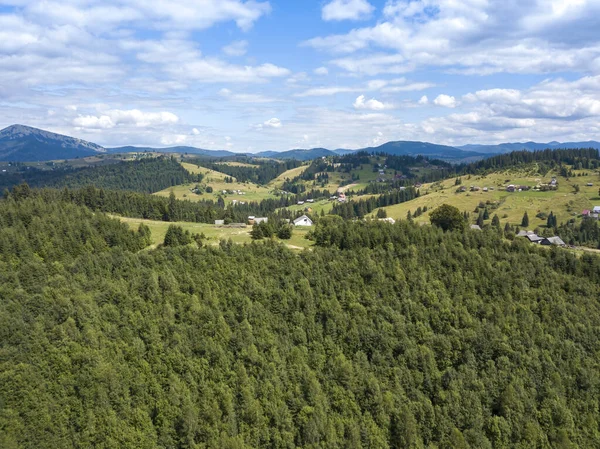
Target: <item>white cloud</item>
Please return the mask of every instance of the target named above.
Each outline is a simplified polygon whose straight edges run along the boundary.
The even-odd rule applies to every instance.
[[[248,42],[244,40],[240,41],[235,41],[226,46],[222,49],[225,54],[229,56],[236,57],[242,56],[246,54],[248,46]]]
[[[393,108],[393,105],[389,104],[383,103],[375,99],[371,99],[367,100],[364,95],[358,96],[353,104],[353,108],[360,110],[366,110],[379,111]]]
[[[184,144],[187,140],[187,136],[182,134],[177,134],[175,135],[166,135],[161,137],[160,143],[167,146],[172,145],[179,145]]]
[[[83,27],[107,29],[119,25],[141,25],[161,30],[202,30],[219,23],[232,21],[243,30],[248,30],[261,17],[270,12],[271,8],[268,2],[233,0],[204,0],[197,2],[190,2],[186,0],[171,0],[167,2],[160,0],[133,0],[126,2],[119,0],[35,0],[27,2],[7,2],[23,6],[25,15],[54,26],[69,25]]]
[[[262,126],[265,128],[275,128],[275,129],[283,127],[281,121],[277,118],[271,118],[263,123]]]
[[[224,88],[219,91],[219,95],[232,101],[242,103],[252,103],[256,104],[265,103],[270,103],[278,101],[276,98],[266,96],[258,94],[240,93],[235,93],[228,89]]]
[[[169,112],[143,112],[137,109],[129,110],[120,110],[116,109],[107,111],[99,115],[80,115],[73,120],[73,125],[77,127],[84,128],[109,129],[118,126],[130,126],[142,128],[147,127],[163,126],[175,124],[180,120],[175,114]]]
[[[368,18],[375,8],[366,0],[333,0],[324,6],[322,10],[322,19],[326,21],[357,20]]]
[[[420,67],[444,67],[456,73],[485,74],[502,72],[517,73],[543,73],[570,70],[588,70],[596,72],[600,69],[600,36],[597,32],[600,1],[570,0],[534,0],[527,2],[510,1],[510,6],[503,0],[410,0],[387,1],[383,19],[373,26],[353,29],[347,33],[313,38],[303,44],[334,53],[354,53],[360,50],[385,49],[388,53],[364,56],[381,60],[372,64],[359,64],[349,57],[337,60],[340,66],[356,73],[395,73]],[[557,29],[578,31],[571,33],[556,33]]]
[[[325,67],[320,67],[316,69],[315,68],[314,73],[317,75],[323,76],[328,74],[329,72],[327,68]]]
[[[444,94],[439,94],[434,100],[434,104],[438,106],[446,107],[451,108],[455,108],[457,104],[455,97]]]
[[[200,131],[196,128],[193,128],[192,130],[192,134],[196,136],[200,135]]]
[[[424,96],[421,97],[418,103],[422,105],[425,105],[429,104],[429,101],[428,97],[424,95]]]

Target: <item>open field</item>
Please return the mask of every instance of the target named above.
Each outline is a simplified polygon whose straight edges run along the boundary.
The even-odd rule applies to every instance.
[[[191,173],[205,175],[201,185],[213,187],[213,193],[204,193],[199,195],[191,191],[196,185],[196,183],[183,184],[171,187],[155,193],[155,195],[168,197],[172,191],[178,199],[186,199],[192,201],[210,200],[217,201],[218,197],[222,195],[227,205],[235,200],[239,201],[248,202],[261,201],[268,198],[276,198],[271,189],[251,183],[239,183],[235,181],[232,183],[225,183],[226,174],[193,164],[186,163],[182,163],[182,166]],[[244,192],[244,195],[232,194],[223,194],[223,191],[232,191],[237,190]]]
[[[239,167],[243,167],[258,168],[259,166],[260,165],[246,163],[230,161],[219,161],[215,164],[222,165],[226,165]]]
[[[224,198],[226,204],[230,203],[234,200],[248,202],[261,201],[268,198],[274,198],[276,197],[271,190],[265,187],[261,187],[251,183],[226,183],[222,181],[206,183],[213,188],[213,192],[199,195],[190,191],[196,186],[196,183],[185,184],[171,187],[155,193],[155,195],[168,197],[172,190],[177,199],[186,199],[192,201],[211,200],[216,202],[220,195]],[[222,194],[223,190],[240,190],[246,193],[244,195],[232,194]]]
[[[167,222],[125,217],[115,216],[135,230],[143,223],[151,229],[152,235],[152,243],[154,248],[163,242],[169,225],[175,224],[192,233],[203,234],[207,237],[206,243],[210,245],[218,245],[221,240],[226,240],[231,239],[234,243],[239,244],[249,243],[253,241],[250,236],[251,226],[244,228],[234,228],[218,227],[210,224],[183,222]],[[311,228],[299,228],[294,228],[291,240],[284,240],[274,239],[285,243],[290,249],[299,250],[312,246],[314,243],[304,238]]]
[[[281,188],[286,179],[292,179],[296,177],[301,175],[308,167],[308,165],[304,165],[302,166],[288,170],[283,173],[269,183],[268,186],[272,188]]]
[[[388,216],[397,219],[405,219],[409,210],[413,213],[420,207],[426,207],[429,211],[414,220],[425,223],[429,222],[429,212],[442,204],[449,204],[470,213],[473,222],[478,218],[474,210],[480,203],[489,203],[488,208],[491,219],[496,213],[502,224],[508,222],[514,225],[520,225],[524,212],[529,214],[530,229],[547,224],[546,220],[535,217],[540,212],[548,214],[552,211],[558,217],[558,223],[580,216],[583,210],[600,204],[598,192],[600,185],[600,175],[584,171],[575,172],[587,176],[576,176],[569,179],[557,176],[558,190],[545,192],[531,190],[511,193],[504,190],[504,186],[509,184],[535,186],[540,183],[547,183],[552,179],[552,173],[543,177],[535,174],[519,173],[507,171],[482,177],[463,177],[462,182],[468,189],[472,186],[495,188],[488,192],[484,191],[456,193],[458,187],[454,185],[454,178],[435,184],[426,184],[420,190],[422,196],[408,202],[386,207]],[[579,184],[579,192],[575,192],[574,184]],[[593,183],[591,187],[585,186],[589,182]],[[493,210],[493,204],[498,207]]]
[[[193,174],[203,174],[205,178],[203,182],[209,183],[211,181],[224,181],[226,177],[229,177],[229,175],[200,166],[191,163],[181,162],[181,165],[189,172]]]
[[[306,213],[313,215],[320,215],[322,210],[326,214],[330,212],[333,206],[334,202],[327,199],[323,199],[312,203],[306,203],[302,205],[298,205],[296,204],[288,207],[285,209],[292,211],[296,211],[294,212],[300,211],[304,212],[306,207],[312,210]]]

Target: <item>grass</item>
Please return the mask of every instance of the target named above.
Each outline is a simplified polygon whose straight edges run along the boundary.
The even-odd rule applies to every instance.
[[[283,173],[276,178],[269,182],[268,186],[272,188],[281,188],[286,179],[292,179],[296,177],[301,175],[308,167],[308,165],[304,165],[299,167],[288,170]]]
[[[239,244],[252,243],[250,232],[252,228],[250,225],[245,228],[234,228],[218,227],[210,224],[183,222],[167,222],[125,217],[115,217],[129,225],[131,229],[136,230],[142,222],[150,228],[152,235],[152,244],[154,248],[163,242],[168,228],[172,224],[180,226],[192,233],[203,234],[208,238],[205,242],[209,245],[218,245],[221,240],[227,240],[231,239],[234,243]],[[314,243],[304,238],[311,228],[302,228],[298,227],[293,230],[292,238],[289,240],[280,240],[275,237],[275,240],[280,241],[293,250],[300,250],[311,247]]]
[[[275,198],[276,196],[269,187],[259,186],[250,182],[246,183],[238,183],[234,178],[234,183],[226,183],[225,178],[230,176],[223,173],[190,163],[182,163],[181,165],[192,174],[203,174],[204,178],[201,184],[213,188],[213,192],[199,195],[190,191],[196,186],[196,183],[183,184],[171,187],[155,193],[155,195],[168,197],[172,191],[177,199],[186,199],[192,201],[210,200],[215,201],[222,195],[227,205],[235,200],[246,202],[261,201],[268,198]],[[222,194],[224,190],[230,191],[239,190],[246,193],[245,195],[229,194]]]
[[[559,186],[557,191],[541,192],[531,190],[511,193],[500,189],[509,184],[535,186],[541,182],[546,183],[551,180],[551,173],[543,177],[534,173],[510,172],[495,173],[482,177],[463,178],[463,184],[468,188],[472,185],[482,187],[494,187],[494,191],[485,192],[481,191],[473,192],[456,193],[457,188],[454,184],[454,179],[450,179],[437,184],[426,184],[421,189],[421,196],[414,200],[385,208],[388,216],[397,219],[405,219],[409,210],[414,213],[418,207],[427,207],[428,212],[415,219],[416,222],[428,223],[430,211],[443,204],[450,204],[463,211],[470,212],[473,223],[477,218],[477,214],[473,212],[480,202],[490,202],[498,207],[493,210],[489,206],[490,220],[496,213],[502,224],[508,222],[514,225],[520,225],[523,216],[526,211],[529,217],[530,229],[546,225],[546,220],[535,217],[540,212],[548,214],[552,211],[557,217],[559,223],[578,217],[584,209],[590,209],[595,205],[600,205],[598,190],[600,186],[600,175],[585,170],[574,173],[583,175],[568,179],[557,175]],[[573,184],[578,184],[581,190],[576,194]],[[585,186],[589,182],[594,184],[590,187]]]
[[[219,165],[233,166],[238,167],[242,167],[259,168],[260,166],[255,164],[227,161],[219,161],[215,163]]]

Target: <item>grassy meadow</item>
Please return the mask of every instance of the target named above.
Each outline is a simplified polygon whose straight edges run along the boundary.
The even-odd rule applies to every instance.
[[[169,225],[175,224],[192,233],[203,234],[207,237],[206,243],[210,245],[218,245],[221,240],[227,240],[231,239],[234,243],[239,244],[252,243],[251,235],[252,225],[245,228],[235,228],[219,227],[209,224],[201,223],[179,222],[167,222],[125,217],[115,216],[123,222],[128,224],[131,229],[136,230],[142,222],[150,228],[152,235],[152,245],[155,247],[163,242]],[[284,240],[274,239],[282,242],[291,249],[300,250],[310,247],[314,243],[304,238],[311,228],[304,228],[298,227],[293,230],[292,238],[289,240]]]
[[[556,191],[543,192],[531,190],[511,193],[504,190],[508,184],[534,186],[543,183],[548,183],[552,178],[552,173],[542,176],[532,173],[509,171],[495,173],[485,176],[462,177],[462,185],[468,189],[472,186],[495,188],[487,192],[479,191],[457,193],[458,186],[454,186],[455,179],[449,179],[439,183],[427,184],[420,189],[421,196],[411,201],[384,208],[388,216],[397,219],[405,219],[409,210],[413,213],[419,208],[427,207],[428,212],[415,219],[417,222],[428,223],[430,211],[443,204],[449,204],[470,213],[473,223],[477,218],[476,207],[481,203],[489,203],[490,220],[496,213],[503,224],[508,222],[514,225],[520,225],[524,212],[528,213],[531,229],[546,224],[546,220],[535,217],[540,212],[548,214],[552,211],[557,217],[559,223],[580,216],[583,210],[600,204],[599,192],[600,184],[600,177],[598,173],[583,170],[574,172],[578,175],[568,179],[557,175],[558,187]],[[575,185],[579,185],[579,193],[575,189]],[[592,182],[590,187],[585,185]]]

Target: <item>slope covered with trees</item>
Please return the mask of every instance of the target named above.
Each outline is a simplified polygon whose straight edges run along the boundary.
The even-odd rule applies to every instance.
[[[91,185],[102,189],[116,189],[149,193],[156,192],[175,185],[202,181],[202,175],[193,175],[183,168],[174,158],[166,157],[158,157],[98,166],[75,169],[66,169],[54,171],[48,171],[32,169],[0,176],[0,188],[5,189],[25,182],[32,187],[61,187],[78,188]]]
[[[24,192],[1,202],[0,219],[0,447],[72,448],[257,448],[574,448],[599,448],[600,354],[600,258],[587,255],[578,258],[560,249],[547,250],[516,241],[506,242],[492,232],[448,232],[407,223],[347,222],[336,216],[322,219],[313,234],[317,247],[298,255],[270,242],[239,247],[223,242],[220,248],[196,248],[194,244],[139,252],[147,232],[128,230],[116,221],[59,198],[44,200]]]

